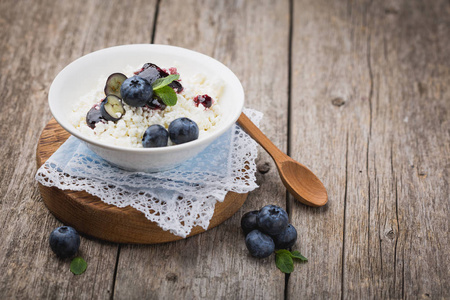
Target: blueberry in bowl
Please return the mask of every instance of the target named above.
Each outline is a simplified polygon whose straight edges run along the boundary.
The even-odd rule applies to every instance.
[[[153,94],[153,90],[152,86],[148,81],[143,78],[139,76],[133,76],[133,77],[126,79],[122,84],[120,89],[120,93],[124,102],[130,106],[137,107],[142,107],[146,105],[148,101],[152,98]]]
[[[125,75],[121,73],[112,73],[107,79],[104,90],[105,95],[114,95],[121,99],[122,97],[120,91],[122,83],[127,79],[126,75]]]
[[[154,96],[146,103],[147,107],[153,110],[165,110],[167,106],[162,100]]]
[[[168,130],[171,141],[175,144],[183,144],[197,139],[199,135],[199,129],[197,124],[193,121],[186,117],[182,117],[174,120],[170,124]]]
[[[145,79],[151,84],[152,84],[157,80],[169,76],[169,74],[161,68],[155,64],[151,63],[145,63],[141,69],[138,71],[134,73]],[[183,88],[182,84],[178,81],[174,81],[169,84],[170,88],[171,86],[176,92],[180,92],[184,89]]]
[[[167,130],[162,126],[157,124],[154,124],[149,127],[145,132],[143,136],[142,143],[144,148],[163,147],[167,146],[168,142],[169,134]]]
[[[197,95],[194,99],[194,101],[197,107],[201,104],[206,109],[211,107],[213,103],[213,99],[208,95],[206,94],[202,95]]]
[[[94,129],[97,123],[100,122],[105,121],[105,120],[102,115],[101,108],[100,110],[100,105],[94,105],[88,112],[86,116],[86,124],[92,129]]]
[[[114,122],[120,120],[123,115],[124,115],[125,111],[120,98],[112,94],[107,96],[102,101],[100,105],[100,111],[102,118],[108,121],[112,121]]]

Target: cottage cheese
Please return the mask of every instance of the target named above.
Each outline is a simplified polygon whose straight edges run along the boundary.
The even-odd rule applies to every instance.
[[[220,96],[221,96],[224,84],[221,80],[207,77],[203,74],[198,74],[190,78],[185,78],[180,74],[181,82],[183,86],[183,91],[177,95],[177,104],[173,106],[167,106],[165,110],[152,110],[140,107],[131,107],[124,103],[125,113],[119,121],[115,122],[110,121],[97,123],[94,130],[87,126],[86,121],[86,114],[94,105],[105,98],[104,87],[108,76],[100,78],[97,87],[85,95],[73,106],[70,120],[74,127],[84,135],[106,144],[128,147],[142,148],[142,138],[145,131],[148,127],[154,124],[159,124],[163,126],[167,129],[171,122],[176,119],[182,117],[186,117],[196,122],[199,128],[199,139],[209,135],[220,126],[221,118]],[[202,95],[207,93],[213,100],[213,104],[210,108],[206,109],[201,105],[197,107],[193,100],[198,95]],[[133,76],[133,71],[140,68],[127,67],[123,73],[129,77]],[[170,138],[169,145],[171,145]]]

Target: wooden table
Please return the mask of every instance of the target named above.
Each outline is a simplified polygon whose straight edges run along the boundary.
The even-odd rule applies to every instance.
[[[1,93],[0,136],[0,298],[105,299],[198,299],[279,299],[450,298],[449,176],[450,170],[450,2],[442,0],[350,1],[301,0],[225,1],[164,0],[106,1],[23,1],[1,0],[0,5],[0,89]],[[48,245],[48,236],[54,228],[61,225],[44,206],[35,181],[35,149],[40,132],[51,117],[47,102],[49,86],[58,72],[71,61],[92,51],[111,46],[132,43],[159,43],[186,47],[209,55],[228,65],[242,81],[246,94],[246,106],[264,111],[263,131],[282,149],[312,169],[323,181],[329,192],[329,204],[317,210],[300,204],[287,194],[268,155],[261,151],[258,161],[258,189],[251,193],[241,210],[229,220],[208,232],[182,241],[152,246],[113,244],[83,237],[80,254],[88,261],[88,269],[82,276],[74,276],[68,269],[69,262],[56,259]],[[309,258],[309,263],[296,265],[293,273],[288,277],[276,268],[273,256],[259,261],[249,256],[239,227],[240,217],[247,211],[259,208],[267,204],[275,204],[286,207],[300,237],[294,248]]]

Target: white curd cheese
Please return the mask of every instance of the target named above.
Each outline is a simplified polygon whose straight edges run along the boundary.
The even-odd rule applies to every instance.
[[[203,138],[214,131],[220,126],[221,118],[221,114],[220,99],[224,85],[222,81],[216,78],[211,78],[207,77],[203,74],[197,74],[190,78],[185,78],[180,74],[181,82],[183,86],[183,91],[177,95],[177,103],[173,106],[167,106],[164,111],[158,110],[151,110],[147,108],[129,106],[123,102],[125,113],[121,119],[115,122],[110,121],[98,122],[93,130],[86,123],[86,114],[94,105],[105,98],[104,89],[107,77],[100,78],[97,87],[79,99],[79,101],[73,105],[70,121],[82,134],[105,144],[121,146],[142,148],[142,138],[145,131],[148,127],[154,124],[158,124],[163,126],[167,129],[172,121],[181,117],[186,117],[196,122],[199,128],[199,139]],[[201,104],[197,107],[194,101],[195,96],[208,94],[213,99],[213,103],[211,107],[207,109]],[[123,73],[129,77],[134,75],[131,67],[127,67]],[[169,145],[171,145],[170,138]]]

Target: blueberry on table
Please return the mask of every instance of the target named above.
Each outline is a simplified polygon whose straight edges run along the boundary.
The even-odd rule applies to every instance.
[[[198,139],[199,133],[199,129],[197,124],[193,121],[187,118],[183,117],[173,120],[168,128],[169,134],[171,141],[175,144],[181,144],[192,141]]]
[[[279,234],[287,227],[288,223],[288,216],[286,212],[283,208],[273,205],[267,205],[262,208],[259,212],[257,219],[258,226],[260,230],[272,236]]]
[[[114,95],[120,98],[122,98],[121,96],[120,89],[123,82],[127,79],[126,75],[125,75],[121,73],[112,73],[108,78],[106,82],[104,90],[106,96],[107,95]]]
[[[273,239],[269,236],[265,234],[258,230],[253,230],[246,236],[245,241],[247,248],[252,256],[258,258],[264,258],[269,256],[273,253],[275,249],[275,245]]]
[[[92,129],[94,129],[97,123],[105,119],[102,116],[99,105],[94,105],[88,112],[86,116],[86,124]]]
[[[80,236],[74,228],[67,226],[57,227],[50,235],[49,242],[52,250],[58,257],[63,258],[68,258],[74,256],[77,252],[79,248],[80,244]]]
[[[260,211],[254,210],[256,211],[251,211],[244,214],[241,219],[241,227],[245,235],[246,235],[253,230],[257,229],[258,227],[256,218],[259,212]]]
[[[163,147],[167,146],[168,142],[169,134],[167,130],[162,126],[157,124],[153,125],[151,125],[145,132],[143,136],[142,142],[143,148]]]
[[[125,113],[125,110],[122,104],[122,103],[121,99],[116,96],[111,94],[112,95],[108,95],[101,103],[100,106],[100,110],[102,117],[106,120],[115,122],[122,118],[122,117]]]
[[[297,239],[297,232],[295,228],[292,224],[289,224],[282,232],[277,235],[273,236],[273,239],[275,243],[275,248],[278,249],[287,249],[293,246],[295,243]]]
[[[138,76],[134,76],[127,79],[122,83],[120,91],[123,101],[127,104],[134,107],[141,107],[146,105],[148,101],[152,98],[153,94],[153,89],[150,83],[146,80]]]

